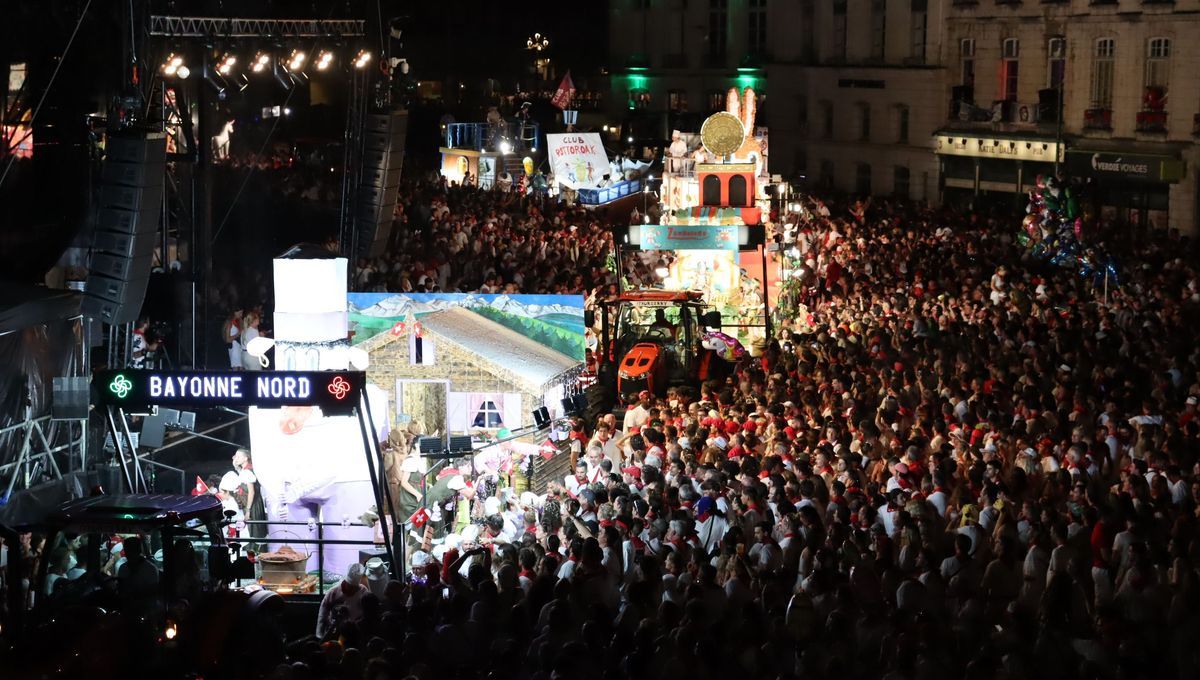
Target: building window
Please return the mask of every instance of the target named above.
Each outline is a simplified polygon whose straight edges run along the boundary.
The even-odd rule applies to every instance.
[[[711,91],[708,96],[709,106],[709,110],[714,112],[723,111],[726,109],[726,93],[722,91]]]
[[[927,0],[911,0],[911,33],[912,37],[911,58],[915,63],[924,64],[926,60],[927,29],[928,19]],[[972,42],[972,56],[973,54],[973,40]]]
[[[881,61],[885,60],[886,42],[886,0],[871,0],[870,10],[871,32],[871,58],[875,61]]]
[[[1091,108],[1110,110],[1112,103],[1115,56],[1115,38],[1101,38],[1096,41],[1094,46],[1093,57],[1091,91]]]
[[[748,32],[748,50],[750,54],[761,55],[766,52],[767,44],[767,21],[766,0],[749,0]]]
[[[819,103],[822,122],[821,133],[822,137],[826,139],[833,139],[834,115],[833,104],[829,101],[823,101]]]
[[[798,38],[801,42],[801,58],[803,61],[810,62],[814,60],[814,43],[815,31],[809,30],[803,30],[799,32]],[[801,5],[801,21],[800,25],[809,27],[814,26],[815,18],[815,4],[813,0],[802,0]]]
[[[909,140],[909,124],[910,112],[908,106],[900,105],[897,110],[898,126],[898,142],[906,144]]]
[[[1010,38],[1003,41],[1001,83],[1002,89],[1000,99],[1007,101],[1016,101],[1018,94],[1019,50],[1019,39]]]
[[[1145,80],[1145,87],[1150,88],[1160,88],[1162,95],[1166,94],[1168,83],[1171,46],[1170,38],[1153,38],[1148,41]]]
[[[797,122],[802,129],[807,127],[808,121],[807,98],[803,95],[797,96]]]
[[[478,428],[495,429],[504,427],[502,412],[493,401],[488,400],[483,402],[473,418],[472,427]]]
[[[834,0],[833,11],[833,59],[840,62],[845,61],[847,53],[847,4],[846,0]]]
[[[869,104],[861,103],[858,105],[859,123],[859,141],[869,141],[871,133],[871,113]]]
[[[647,109],[651,101],[651,95],[649,91],[644,89],[630,89],[630,109]]]
[[[856,168],[855,193],[866,196],[871,194],[871,168],[870,164],[864,163],[857,163]]]
[[[687,91],[682,89],[673,89],[668,92],[670,110],[676,112],[683,112],[687,110]]]
[[[435,364],[435,350],[433,341],[428,337],[424,336],[420,336],[414,333],[410,335],[409,341],[410,347],[409,346],[410,365],[425,365],[427,366]]]
[[[898,197],[906,199],[910,197],[910,171],[908,167],[904,166],[895,166],[893,174],[893,194]]]
[[[708,52],[711,59],[724,59],[726,48],[729,16],[728,11],[728,0],[709,0]]]
[[[1048,78],[1047,87],[1053,89],[1060,87],[1064,82],[1066,63],[1067,46],[1065,38],[1051,38],[1048,43]]]
[[[822,159],[820,163],[819,172],[819,181],[822,186],[827,187],[832,187],[834,183],[834,164],[832,160],[826,159]]]
[[[968,87],[973,87],[975,78],[975,40],[967,38],[960,41],[961,85]]]

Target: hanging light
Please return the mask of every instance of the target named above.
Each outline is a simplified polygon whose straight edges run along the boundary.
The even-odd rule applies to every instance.
[[[371,52],[364,50],[360,50],[357,54],[354,60],[354,64],[355,68],[360,69],[365,68],[367,64],[371,61],[372,57]]]
[[[327,50],[321,50],[315,63],[317,71],[324,71],[331,65],[333,58],[333,53]]]
[[[251,65],[251,70],[256,73],[264,72],[271,63],[271,58],[269,54],[262,51],[257,52]]]
[[[237,59],[233,53],[225,52],[218,61],[216,70],[220,75],[225,76],[231,75],[233,68],[236,65]]]
[[[287,62],[287,69],[292,72],[298,72],[302,70],[305,64],[307,56],[302,50],[293,50],[290,55]]]
[[[184,63],[183,57],[173,52],[168,55],[161,68],[163,75],[170,77],[178,75],[181,68],[190,73]],[[186,77],[184,74],[179,77]]]

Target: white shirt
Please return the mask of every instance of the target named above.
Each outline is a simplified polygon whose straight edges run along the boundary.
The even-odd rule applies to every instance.
[[[649,411],[640,404],[626,412],[623,423],[623,430],[628,433],[633,427],[641,428],[649,421]]]

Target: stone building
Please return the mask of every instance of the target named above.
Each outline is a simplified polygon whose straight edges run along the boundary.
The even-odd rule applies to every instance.
[[[941,58],[948,75],[942,97],[946,119],[935,138],[947,201],[1023,204],[1023,192],[1035,183],[1037,175],[1059,171],[1093,181],[1091,193],[1099,217],[1139,228],[1178,228],[1183,234],[1197,234],[1196,134],[1200,133],[1200,80],[1192,71],[1200,62],[1200,0],[1158,2],[1149,0],[1063,0],[1058,2],[1006,0],[955,0],[947,8]]]
[[[416,420],[426,432],[461,434],[481,430],[516,429],[533,424],[531,412],[542,405],[560,413],[563,387],[576,379],[581,363],[467,309],[454,307],[419,317],[420,337],[413,333],[399,334],[381,333],[357,345],[369,353],[368,380],[392,392],[394,409],[390,416],[398,426]]]

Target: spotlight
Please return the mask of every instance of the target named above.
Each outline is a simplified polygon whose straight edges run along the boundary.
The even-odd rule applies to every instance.
[[[237,60],[235,55],[227,52],[217,61],[217,72],[223,76],[229,76],[232,72],[233,68],[236,64]]]
[[[632,143],[634,142],[634,138],[631,136],[629,137],[627,137],[627,143],[633,144]]]
[[[316,62],[316,67],[318,71],[324,71],[329,67],[333,59],[333,53],[327,50],[322,50],[319,54],[318,58]]]
[[[182,65],[177,68],[176,73],[180,79],[187,79],[190,75],[190,69],[186,65]]]
[[[507,154],[512,152],[513,148],[510,142],[505,140],[501,142],[499,147],[502,154]]]
[[[660,279],[664,279],[668,277],[670,272],[667,267],[660,266],[655,269],[655,273]]]
[[[264,52],[260,51],[256,54],[251,66],[251,70],[256,73],[260,73],[264,71],[270,63],[271,61],[270,55]]]
[[[367,64],[371,61],[372,57],[371,52],[364,50],[360,50],[355,58],[354,63],[355,68],[360,69],[365,68]]]
[[[190,73],[186,68],[183,57],[175,53],[170,53],[162,65],[161,69],[164,75],[169,77],[179,75],[182,77],[187,77],[179,74],[181,69]]]
[[[306,59],[306,55],[303,51],[297,50],[293,50],[288,58],[287,69],[292,72],[297,72],[303,69]]]

